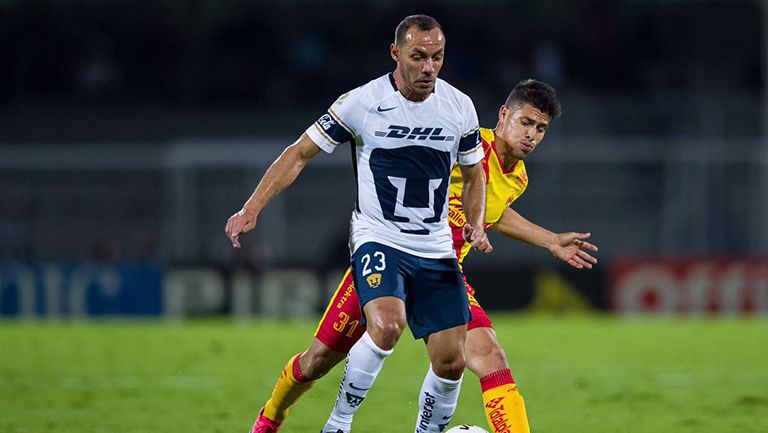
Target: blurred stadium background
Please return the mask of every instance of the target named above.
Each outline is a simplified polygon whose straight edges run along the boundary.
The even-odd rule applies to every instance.
[[[0,307],[2,315],[181,314],[261,313],[303,315],[320,309],[346,259],[347,222],[355,195],[348,152],[317,158],[292,189],[269,206],[241,253],[232,250],[222,232],[225,221],[246,199],[271,161],[341,93],[393,68],[387,48],[399,19],[416,10],[432,13],[444,24],[449,42],[443,77],[473,96],[483,125],[494,126],[497,109],[517,80],[533,76],[557,86],[565,114],[555,121],[543,145],[528,161],[532,184],[515,208],[532,220],[556,231],[591,231],[602,263],[592,272],[569,272],[541,250],[499,239],[494,255],[469,259],[469,270],[489,308],[505,309],[564,302],[563,291],[599,309],[685,311],[768,311],[765,252],[768,241],[768,155],[766,80],[768,11],[761,1],[578,1],[574,2],[460,1],[421,3],[366,1],[182,1],[136,2],[84,1],[5,1],[0,6],[0,29],[4,68],[0,68]],[[306,308],[286,312],[286,292],[296,292]],[[543,287],[551,296],[537,299]]]
[[[230,317],[245,321],[255,336],[276,325],[249,319],[296,319],[306,338],[348,260],[346,245],[348,218],[354,202],[353,176],[347,151],[316,157],[293,187],[267,207],[255,232],[244,237],[244,249],[234,252],[223,233],[225,220],[242,205],[271,161],[342,93],[394,68],[387,51],[397,23],[407,14],[424,12],[435,16],[447,31],[447,58],[441,76],[473,97],[483,126],[495,126],[497,108],[517,81],[531,76],[549,82],[558,89],[565,114],[553,123],[544,143],[527,161],[531,185],[514,207],[527,218],[556,231],[590,231],[601,263],[592,271],[573,271],[538,249],[494,236],[495,253],[468,259],[467,272],[486,308],[506,312],[601,312],[705,317],[725,323],[729,316],[750,316],[741,352],[766,361],[764,345],[768,287],[768,7],[763,0],[468,1],[292,0],[224,1],[8,0],[0,2],[0,335],[7,350],[0,359],[0,387],[29,397],[29,388],[14,387],[13,376],[34,375],[21,347],[62,330],[14,319],[62,319],[146,317]],[[768,376],[753,371],[734,382],[762,386],[762,394],[737,394],[732,400],[746,404],[745,420],[768,406]],[[300,338],[269,364],[257,398],[243,405],[243,412],[266,398],[281,360],[307,344]],[[3,424],[0,407],[0,427],[7,431],[37,431],[20,422]],[[529,378],[534,398],[549,399],[546,388]],[[47,352],[53,360],[74,354],[69,346]],[[638,390],[639,411],[651,411],[648,395]],[[680,431],[701,431],[702,423],[681,421]],[[764,423],[723,431],[768,431]],[[242,424],[242,413],[231,407],[233,426]],[[724,378],[714,375],[703,382],[709,386]],[[599,320],[595,329],[617,325]],[[121,431],[143,431],[129,423]]]

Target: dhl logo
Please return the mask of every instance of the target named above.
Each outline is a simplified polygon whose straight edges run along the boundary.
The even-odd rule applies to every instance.
[[[399,139],[405,138],[409,139],[426,140],[426,139],[440,141],[451,141],[455,138],[452,136],[447,136],[441,135],[444,128],[430,127],[410,127],[398,125],[388,125],[388,131],[375,131],[374,134],[378,137],[394,138]]]

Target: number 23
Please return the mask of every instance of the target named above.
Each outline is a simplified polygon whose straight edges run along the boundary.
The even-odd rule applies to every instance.
[[[385,256],[383,252],[377,251],[373,253],[373,258],[378,260],[379,264],[374,265],[373,269],[377,271],[383,271],[386,267]],[[370,254],[366,254],[360,258],[363,265],[362,276],[366,276],[372,272],[370,268],[371,256]]]

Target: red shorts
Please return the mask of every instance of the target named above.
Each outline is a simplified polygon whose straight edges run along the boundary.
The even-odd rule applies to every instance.
[[[348,267],[337,289],[330,301],[321,320],[315,332],[315,337],[321,342],[333,350],[343,353],[348,353],[353,345],[360,339],[365,331],[365,327],[360,325],[362,315],[351,271]],[[493,327],[486,313],[473,296],[474,290],[464,279],[472,317],[468,325],[469,330],[482,327]]]

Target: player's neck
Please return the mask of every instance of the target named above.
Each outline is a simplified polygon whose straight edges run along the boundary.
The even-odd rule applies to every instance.
[[[398,68],[396,68],[392,75],[394,78],[395,84],[398,90],[404,98],[410,101],[417,102],[421,102],[425,100],[429,97],[429,94],[424,95],[416,92],[411,89],[406,85],[404,80]]]
[[[500,162],[502,166],[505,171],[510,170],[516,163],[518,159],[514,157],[510,151],[509,151],[507,143],[495,136],[495,148]]]

